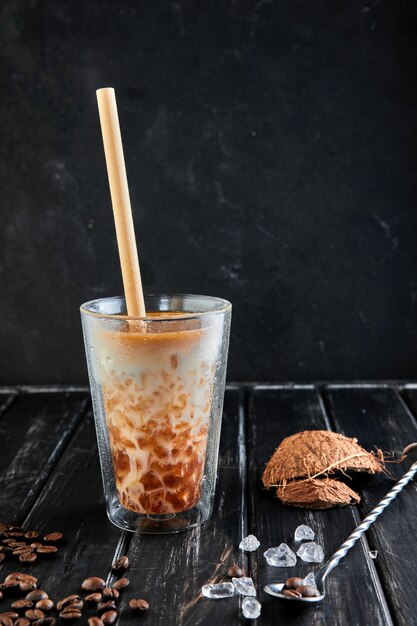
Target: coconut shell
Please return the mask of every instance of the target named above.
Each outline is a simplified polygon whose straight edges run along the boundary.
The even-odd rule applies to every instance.
[[[359,503],[360,499],[359,495],[351,489],[344,483],[335,479],[328,478],[320,479],[295,480],[277,488],[277,496],[283,503],[288,505],[313,509],[326,509],[338,506],[342,506]]]
[[[299,432],[284,439],[275,451],[264,470],[262,478],[265,488],[285,484],[289,481],[306,477],[314,477],[320,473],[323,477],[339,472],[350,472],[355,471],[371,473],[379,473],[384,469],[383,460],[376,455],[367,451],[358,444],[356,438],[349,438],[333,432],[321,430]]]

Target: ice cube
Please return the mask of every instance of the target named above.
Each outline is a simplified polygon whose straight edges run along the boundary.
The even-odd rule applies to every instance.
[[[240,549],[245,551],[250,552],[254,551],[259,548],[260,544],[259,540],[253,535],[248,535],[247,537],[243,538],[239,545]]]
[[[314,540],[315,536],[315,534],[312,528],[308,526],[304,525],[300,525],[295,529],[294,540],[297,541]]]
[[[369,555],[371,559],[376,559],[378,555],[378,550],[371,550],[370,552],[369,550]]]
[[[248,619],[255,619],[259,617],[261,612],[261,605],[256,598],[252,597],[244,597],[242,604],[242,609],[244,617]]]
[[[264,556],[268,564],[277,567],[291,567],[295,565],[297,560],[294,553],[286,543],[282,543],[277,547],[273,547],[269,548],[265,553],[264,551]]]
[[[303,561],[308,562],[314,562],[319,563],[324,560],[324,552],[321,546],[314,542],[308,542],[302,544],[298,550],[297,554]]]
[[[232,582],[239,594],[246,596],[256,596],[256,592],[252,578],[248,577],[244,577],[236,578],[232,578]]]
[[[209,584],[202,586],[202,594],[207,598],[214,599],[218,599],[227,598],[233,596],[235,592],[235,588],[232,582],[224,582],[226,583]]]
[[[314,587],[316,587],[315,577],[313,572],[310,572],[302,581],[300,584],[303,585],[310,585]]]

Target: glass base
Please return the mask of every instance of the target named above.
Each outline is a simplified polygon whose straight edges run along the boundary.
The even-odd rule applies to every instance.
[[[202,524],[209,518],[206,508],[199,504],[195,507],[186,511],[180,513],[161,515],[142,514],[133,512],[126,509],[118,502],[116,503],[112,502],[107,508],[107,514],[110,521],[119,528],[126,531],[135,532],[146,534],[167,534],[181,532]]]

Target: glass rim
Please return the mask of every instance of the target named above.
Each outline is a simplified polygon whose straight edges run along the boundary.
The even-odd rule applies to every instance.
[[[175,318],[168,316],[158,316],[158,318],[151,316],[129,316],[126,314],[110,314],[94,310],[92,307],[102,302],[109,301],[113,301],[118,299],[125,300],[125,295],[111,296],[87,301],[80,305],[80,312],[88,316],[112,320],[137,320],[155,323],[164,322],[172,322],[185,319],[187,320],[220,315],[232,311],[232,305],[228,300],[217,297],[198,294],[182,293],[167,293],[150,293],[144,295],[145,300],[148,298],[191,298],[198,298],[207,301],[212,301],[216,306],[210,310],[198,312],[198,311],[191,312],[184,311],[178,312]]]

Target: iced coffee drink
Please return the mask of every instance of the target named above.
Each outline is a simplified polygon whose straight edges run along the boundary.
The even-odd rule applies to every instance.
[[[83,319],[86,342],[90,345],[89,364],[90,375],[99,394],[96,402],[104,428],[97,429],[105,439],[110,455],[116,496],[121,506],[129,512],[150,516],[177,515],[196,507],[202,498],[202,490],[207,480],[213,481],[213,444],[216,464],[219,429],[219,385],[224,383],[225,345],[227,350],[228,329],[225,325],[224,313],[195,315],[179,311],[155,311],[147,314],[146,321],[95,317]]]

